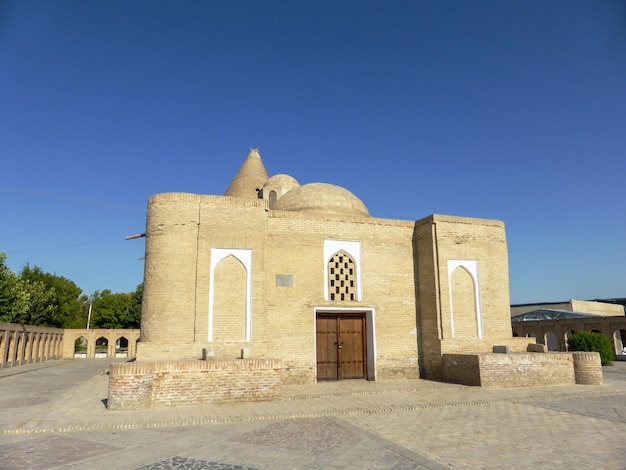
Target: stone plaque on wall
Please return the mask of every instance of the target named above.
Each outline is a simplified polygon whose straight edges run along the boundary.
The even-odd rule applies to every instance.
[[[293,287],[293,275],[287,274],[277,274],[276,277],[276,286],[279,287]]]

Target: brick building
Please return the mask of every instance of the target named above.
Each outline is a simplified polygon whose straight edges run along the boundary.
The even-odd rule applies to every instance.
[[[283,383],[302,383],[326,379],[359,378],[370,380],[401,377],[445,379],[443,354],[491,352],[493,345],[508,345],[511,351],[525,351],[528,339],[512,337],[509,310],[508,263],[504,224],[500,221],[433,215],[414,221],[372,218],[364,204],[345,188],[319,183],[301,185],[293,177],[281,174],[269,177],[257,150],[251,151],[223,196],[180,193],[157,194],[148,201],[144,295],[140,341],[137,353],[138,361],[262,359],[280,359]]]

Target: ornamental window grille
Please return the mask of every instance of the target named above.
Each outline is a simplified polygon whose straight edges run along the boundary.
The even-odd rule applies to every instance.
[[[356,266],[353,258],[342,250],[331,257],[328,263],[329,292],[330,300],[345,301],[352,301],[356,300]]]

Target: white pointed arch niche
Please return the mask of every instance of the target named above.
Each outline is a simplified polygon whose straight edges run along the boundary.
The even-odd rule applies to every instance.
[[[453,286],[453,275],[457,269],[463,269],[471,279],[472,283],[473,297],[474,318],[476,329],[476,336],[479,340],[483,338],[482,318],[479,276],[478,261],[474,260],[448,260],[448,287],[450,298],[450,315],[451,337],[455,339],[455,310]],[[460,325],[456,325],[458,331]],[[457,317],[459,312],[457,307]]]
[[[210,280],[209,291],[208,333],[208,342],[214,341],[214,318],[215,296],[214,288],[215,284],[215,271],[220,262],[231,256],[238,260],[243,266],[246,272],[245,289],[245,342],[250,342],[251,338],[251,276],[252,250],[242,249],[233,249],[211,248]]]

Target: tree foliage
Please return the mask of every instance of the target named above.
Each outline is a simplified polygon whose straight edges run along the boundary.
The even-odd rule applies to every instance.
[[[0,252],[0,322],[21,323],[27,312],[28,308],[28,295],[25,290],[23,282],[20,281],[19,277],[6,266],[6,254]]]
[[[49,297],[52,308],[47,320],[48,326],[67,328],[81,328],[86,324],[79,299],[82,291],[75,283],[61,276],[44,272],[38,267],[31,268],[28,264],[20,272],[20,277],[32,283],[41,283],[50,293]]]
[[[128,317],[131,303],[131,294],[125,293],[112,293],[110,290],[106,289],[101,292],[97,291],[93,294],[92,301],[92,315],[91,320],[93,328],[124,328],[127,323],[126,318]]]
[[[600,355],[602,366],[611,365],[615,358],[611,341],[601,333],[580,331],[572,334],[567,340],[569,351],[575,351],[598,352]]]
[[[0,322],[16,323],[64,328],[83,328],[87,326],[89,307],[92,311],[91,326],[95,328],[140,328],[141,306],[143,294],[143,283],[133,293],[113,293],[109,290],[98,291],[90,296],[82,294],[82,290],[72,281],[64,277],[45,272],[40,268],[26,265],[19,274],[11,271],[6,264],[6,254],[0,252]]]

